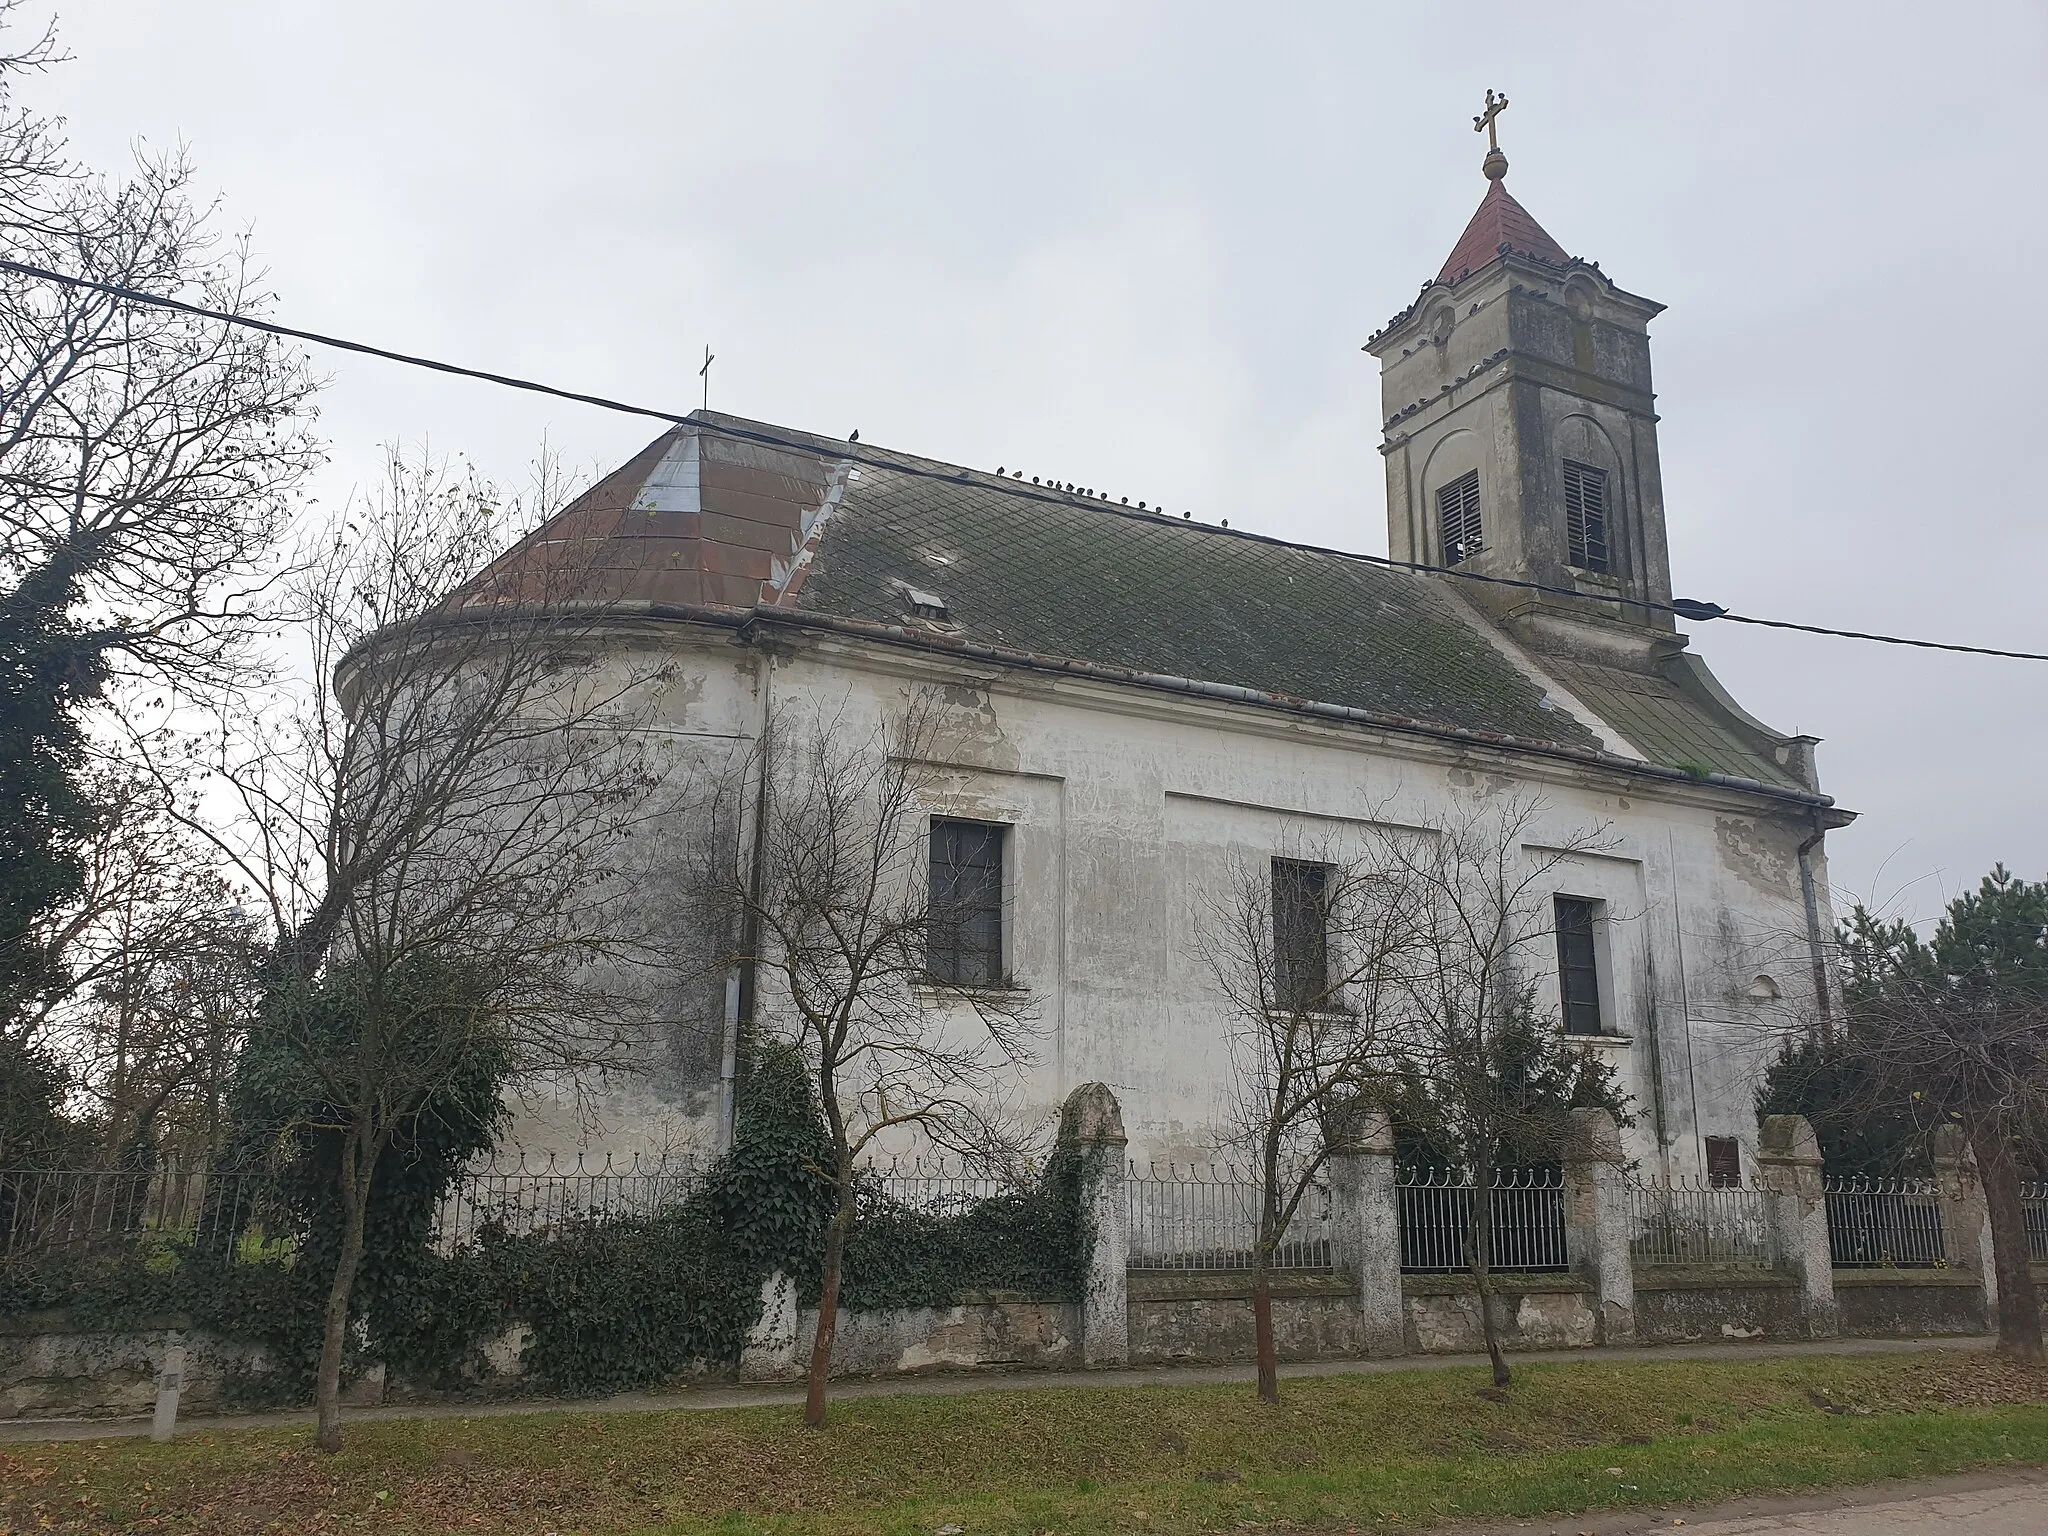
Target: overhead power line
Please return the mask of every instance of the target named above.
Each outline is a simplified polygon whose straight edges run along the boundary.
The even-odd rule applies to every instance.
[[[248,328],[268,334],[639,417],[692,427],[738,440],[810,453],[819,452],[819,441],[728,424],[412,354],[206,306],[95,279],[81,277],[2,258],[0,269],[67,287],[98,292],[127,302]],[[1744,615],[1710,602],[1679,598],[1669,602],[1621,597],[1622,604],[1702,623],[1713,620],[1891,645],[2018,660],[2048,661],[2048,654],[1931,640]],[[1521,579],[1487,575],[1464,568],[1398,560],[1204,524],[1205,528],[1231,536],[1385,567],[1575,598],[1586,596],[1575,589]],[[831,449],[835,458],[901,475],[1000,490],[1019,499],[1072,506],[1073,496],[973,471],[932,469],[873,454],[851,442]],[[1117,514],[1157,522],[1158,515],[1091,497],[1086,504]]]

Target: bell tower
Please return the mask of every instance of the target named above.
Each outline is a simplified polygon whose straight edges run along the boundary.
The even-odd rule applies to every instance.
[[[1486,111],[1473,124],[1489,135],[1484,198],[1438,275],[1365,346],[1381,363],[1390,553],[1397,559],[1540,584],[1554,591],[1459,581],[1456,588],[1532,649],[1643,667],[1677,643],[1671,614],[1642,605],[1671,598],[1647,327],[1664,306],[1616,287],[1593,263],[1569,256],[1507,190],[1495,121],[1508,102],[1488,91]]]

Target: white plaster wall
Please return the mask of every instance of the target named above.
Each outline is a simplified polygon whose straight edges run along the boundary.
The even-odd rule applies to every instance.
[[[953,709],[933,811],[1010,823],[1007,925],[1010,971],[1035,997],[1041,1048],[1021,1093],[1047,1119],[1072,1086],[1101,1079],[1118,1093],[1134,1160],[1207,1157],[1215,1146],[1228,1068],[1224,1008],[1196,941],[1204,901],[1222,893],[1232,859],[1284,854],[1304,840],[1354,841],[1368,820],[1421,823],[1454,803],[1538,790],[1544,807],[1532,841],[1560,845],[1591,828],[1605,829],[1604,852],[1565,861],[1557,889],[1608,903],[1606,985],[1618,1040],[1602,1044],[1638,1104],[1628,1151],[1653,1171],[1699,1171],[1703,1134],[1736,1134],[1753,1153],[1755,1084],[1784,1031],[1809,1016],[1811,980],[1795,851],[1809,830],[1803,818],[1730,790],[1640,780],[1573,764],[1504,756],[1258,709],[817,638],[783,649],[769,683],[774,708],[839,715],[848,729],[869,729],[920,687],[942,686]],[[756,729],[763,709],[756,654],[735,647],[730,631],[675,624],[659,634],[691,682],[672,691],[663,725],[708,764]],[[610,1088],[595,1140],[604,1145],[704,1140],[712,1085],[659,1074]],[[524,1146],[560,1141],[563,1118],[524,1114],[514,1132]],[[1759,976],[1781,995],[1759,1000]],[[1540,971],[1554,1003],[1554,972]]]

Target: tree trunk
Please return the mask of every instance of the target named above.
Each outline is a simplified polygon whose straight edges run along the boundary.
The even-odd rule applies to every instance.
[[[2043,1339],[2039,1300],[2029,1266],[2029,1249],[2021,1201],[2019,1173],[2009,1138],[1994,1125],[1973,1129],[1971,1140],[1985,1194],[1991,1232],[1997,1291],[1998,1351],[2035,1362],[2043,1358]],[[1975,1235],[1954,1233],[1949,1240],[1958,1244]]]
[[[838,1205],[827,1235],[817,1328],[809,1367],[804,1422],[810,1429],[822,1428],[826,1421],[825,1395],[835,1340],[844,1240],[853,1215],[852,1188],[850,1182],[842,1182]]]
[[[316,1377],[316,1443],[322,1451],[332,1453],[341,1449],[340,1383],[350,1299],[363,1251],[366,1208],[371,1182],[358,1135],[351,1133],[344,1142],[339,1182],[342,1196],[344,1221],[341,1250],[325,1306],[322,1346]]]
[[[1475,1159],[1472,1235],[1472,1272],[1477,1290],[1483,1337],[1491,1364],[1494,1387],[1504,1388],[1511,1384],[1511,1371],[1505,1360],[1499,1337],[1490,1268],[1492,1171],[1489,1158]]]
[[[1272,1278],[1270,1257],[1262,1244],[1255,1256],[1253,1283],[1253,1303],[1258,1396],[1264,1402],[1275,1405],[1278,1401],[1277,1355],[1272,1316]]]

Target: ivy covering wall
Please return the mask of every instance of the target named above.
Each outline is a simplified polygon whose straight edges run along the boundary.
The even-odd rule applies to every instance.
[[[778,1271],[792,1276],[804,1301],[815,1303],[832,1191],[818,1172],[826,1152],[822,1119],[800,1059],[770,1046],[745,1052],[735,1142],[683,1202],[648,1216],[574,1222],[529,1235],[486,1226],[475,1243],[447,1256],[431,1248],[433,1212],[465,1159],[488,1144],[497,1118],[496,1084],[464,1083],[379,1170],[350,1368],[381,1360],[398,1379],[430,1389],[462,1392],[490,1382],[487,1347],[519,1326],[531,1331],[522,1356],[522,1389],[557,1395],[600,1395],[654,1385],[690,1370],[733,1367],[760,1312],[763,1281]],[[127,1330],[178,1313],[196,1329],[264,1346],[272,1369],[229,1387],[245,1403],[299,1401],[309,1397],[336,1221],[316,1144],[278,1173],[273,1208],[287,1214],[291,1232],[217,1253],[171,1238],[133,1238],[117,1246],[0,1267],[0,1312],[63,1308],[73,1330]],[[1063,1146],[1036,1184],[935,1214],[906,1207],[875,1183],[862,1188],[845,1257],[842,1305],[855,1310],[946,1306],[994,1293],[1040,1300],[1078,1300],[1088,1244],[1079,1202],[1080,1153]]]

